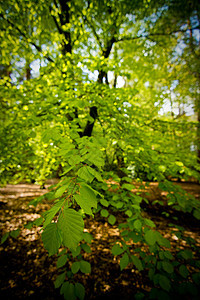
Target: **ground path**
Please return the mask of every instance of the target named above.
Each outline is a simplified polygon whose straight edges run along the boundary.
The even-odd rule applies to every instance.
[[[54,257],[49,258],[42,244],[39,227],[31,230],[23,229],[18,239],[9,238],[4,244],[0,246],[1,253],[1,257],[0,261],[1,265],[0,271],[1,281],[1,299],[13,300],[11,299],[54,300],[64,299],[59,295],[59,291],[54,289],[53,282],[57,275],[56,263]],[[151,285],[146,275],[128,267],[122,272],[120,272],[119,263],[111,253],[111,248],[115,241],[119,239],[119,232],[116,225],[112,226],[99,215],[94,218],[89,218],[86,222],[86,228],[94,237],[91,248],[92,252],[89,254],[85,254],[85,259],[91,263],[93,272],[89,275],[76,275],[77,279],[85,285],[86,289],[86,300],[109,299],[121,299],[126,300],[133,299],[134,294],[138,291],[149,290]],[[8,185],[0,190],[1,235],[7,231],[22,228],[22,224],[40,217],[40,213],[49,208],[49,203],[39,204],[36,208],[27,206],[30,200],[46,192],[46,190],[41,190],[38,185],[28,184],[20,184],[16,185]],[[174,251],[178,245],[184,249],[184,242],[181,246],[176,236],[171,234],[171,230],[167,225],[172,221],[160,214],[158,209],[153,210],[152,208],[144,207],[144,214],[155,222],[159,231],[166,237],[169,238],[172,244],[172,251]],[[181,220],[181,215],[177,222],[185,227],[184,234],[194,238],[200,247],[199,225],[198,222],[185,219]],[[191,193],[198,199],[200,195],[200,189],[199,185],[192,183],[179,183],[183,188]],[[149,197],[152,201],[161,197],[165,197],[159,191],[156,183],[151,183],[149,187],[150,196]],[[124,216],[117,214],[117,223],[124,222]]]

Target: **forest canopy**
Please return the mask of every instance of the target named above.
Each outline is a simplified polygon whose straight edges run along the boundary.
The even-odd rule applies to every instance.
[[[0,164],[0,183],[34,182],[43,186],[48,178],[60,178],[59,182],[46,197],[51,201],[55,201],[52,207],[41,219],[44,230],[42,236],[44,244],[50,255],[56,254],[62,244],[73,252],[83,238],[84,219],[85,215],[93,216],[104,208],[102,215],[108,217],[106,207],[111,206],[120,211],[126,212],[128,216],[128,230],[134,231],[150,246],[150,252],[156,253],[158,247],[168,247],[168,241],[151,229],[152,223],[143,219],[141,205],[142,197],[130,193],[134,186],[133,182],[159,182],[160,189],[169,193],[169,203],[175,210],[191,213],[195,218],[200,219],[200,207],[198,201],[186,195],[173,185],[174,180],[199,182],[200,160],[200,46],[200,4],[198,0],[136,0],[71,0],[7,0],[0,3],[0,41],[1,45],[0,80]],[[120,189],[119,195],[111,196],[106,184],[111,178]],[[168,278],[159,277],[159,281],[153,280],[166,292],[170,292],[171,285]],[[122,269],[129,263],[129,253],[123,250]],[[82,300],[82,286],[76,286],[76,296]],[[66,294],[73,289],[68,280],[63,289]],[[119,255],[121,250],[117,245],[112,254]],[[136,259],[135,263],[140,270],[145,267]],[[115,224],[115,216],[110,213],[110,223]],[[41,197],[31,203],[35,205],[45,198]],[[53,234],[54,244],[49,243]],[[84,263],[84,267],[89,270],[88,264]],[[133,238],[133,234],[126,239]]]

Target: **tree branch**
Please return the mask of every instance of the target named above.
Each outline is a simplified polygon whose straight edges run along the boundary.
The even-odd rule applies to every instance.
[[[180,32],[184,33],[190,30],[195,30],[200,29],[200,26],[197,26],[197,27],[185,29],[181,29],[173,31],[167,33],[163,32],[152,33],[144,35],[134,36],[127,36],[122,38],[115,41],[116,42],[126,41],[139,39],[144,38],[149,38],[153,36],[169,36],[176,33]]]
[[[87,23],[90,27],[91,28],[93,33],[96,38],[97,41],[99,45],[101,50],[103,51],[103,49],[102,44],[100,38],[96,32],[96,31],[93,25],[88,19],[86,16],[87,15],[83,15],[81,12],[84,22],[88,22]]]
[[[51,14],[52,10],[51,6],[49,6],[50,15],[51,15],[57,28],[59,33],[62,34],[63,34],[63,30],[62,32],[61,28],[58,23],[55,16]]]
[[[0,18],[1,17],[9,24],[19,32],[21,36],[25,38],[27,40],[27,44],[28,43],[35,47],[38,52],[42,53],[42,48],[33,42],[32,41],[28,42],[28,38],[29,39],[24,32],[20,29],[11,21],[6,18],[5,17],[3,14],[0,14]],[[54,62],[54,60],[49,56],[45,55],[44,57],[50,62]]]

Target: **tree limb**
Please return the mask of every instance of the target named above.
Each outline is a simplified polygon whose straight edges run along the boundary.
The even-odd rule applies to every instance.
[[[1,17],[9,24],[19,32],[21,36],[25,38],[29,44],[30,44],[35,47],[38,52],[42,53],[42,48],[36,44],[32,41],[28,42],[28,38],[29,39],[23,31],[19,28],[11,21],[6,18],[5,17],[3,14],[0,14],[0,18]],[[50,62],[54,62],[54,61],[50,56],[46,55],[44,57]]]
[[[164,32],[150,33],[150,34],[134,36],[128,36],[122,37],[122,38],[115,41],[116,42],[126,41],[139,39],[144,38],[149,38],[153,36],[169,36],[176,33],[180,32],[184,33],[190,30],[195,30],[200,29],[200,26],[195,26],[197,27],[185,29],[181,29],[169,32],[168,33]]]

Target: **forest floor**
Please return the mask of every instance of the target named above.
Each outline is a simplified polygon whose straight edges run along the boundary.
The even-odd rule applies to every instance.
[[[38,185],[28,184],[19,184],[15,185],[8,185],[0,190],[1,236],[7,231],[23,228],[19,236],[17,239],[9,238],[0,247],[1,254],[0,261],[1,299],[12,300],[12,299],[45,300],[63,299],[59,293],[59,289],[56,290],[53,283],[58,273],[56,266],[56,260],[54,256],[49,258],[47,252],[44,248],[41,238],[40,228],[36,227],[30,230],[24,229],[23,224],[38,218],[42,212],[49,208],[49,204],[46,202],[35,207],[27,205],[30,200],[42,194],[47,192],[47,190],[41,190]],[[117,225],[125,221],[125,216],[117,213],[117,223],[110,226],[106,219],[97,214],[93,220],[92,216],[85,221],[85,226],[88,232],[92,234],[94,238],[91,245],[92,252],[89,254],[84,254],[84,258],[91,263],[92,269],[91,274],[76,274],[76,279],[84,285],[86,289],[86,300],[115,299],[127,300],[134,299],[135,292],[142,291],[149,291],[151,288],[151,284],[146,274],[128,266],[126,269],[121,272],[119,266],[119,259],[113,256],[110,249],[119,238],[119,232]],[[197,242],[197,246],[200,247],[200,224],[194,218],[182,213],[175,213],[176,221],[172,213],[167,217],[163,215],[160,207],[144,204],[144,215],[154,221],[157,227],[157,230],[170,240],[172,246],[171,251],[176,251],[176,248],[184,249],[187,245],[179,240],[172,232],[173,228],[168,226],[170,222],[184,227],[184,235],[194,238]],[[151,201],[160,199],[166,196],[158,189],[157,183],[151,183],[148,189],[149,195],[148,197]],[[192,194],[198,199],[200,198],[200,185],[193,183],[179,183],[181,187]]]

